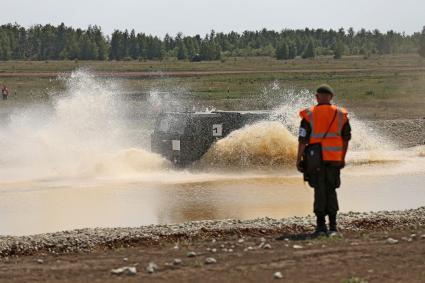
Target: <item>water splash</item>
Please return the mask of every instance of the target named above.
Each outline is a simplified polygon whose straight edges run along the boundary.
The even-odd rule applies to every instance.
[[[307,89],[282,88],[277,80],[268,87],[263,89],[262,96],[280,105],[273,109],[267,121],[247,126],[232,133],[227,137],[217,142],[204,157],[202,163],[217,167],[270,167],[293,165],[296,157],[297,145],[297,135],[300,123],[299,110],[316,104],[314,95]],[[385,163],[401,160],[401,156],[395,145],[386,138],[375,131],[366,123],[358,119],[352,112],[349,116],[352,129],[352,139],[350,143],[350,150],[347,156],[348,162],[354,165]]]
[[[276,122],[260,122],[253,125],[250,125],[238,130],[234,131],[227,137],[215,143],[203,158],[202,161],[203,166],[226,167],[267,167],[269,168],[282,166],[293,165],[296,158],[296,138],[286,129],[282,123]]]
[[[5,150],[0,151],[0,177],[3,182],[9,181],[77,177],[120,176],[137,175],[141,178],[151,177],[162,182],[165,175],[178,179],[184,175],[185,182],[191,178],[205,178],[211,167],[258,168],[273,169],[283,167],[292,167],[296,157],[297,135],[300,119],[298,115],[299,110],[314,104],[314,96],[308,90],[291,88],[282,88],[277,81],[264,90],[262,95],[279,105],[271,113],[269,119],[237,130],[215,144],[200,162],[204,176],[187,172],[170,171],[168,162],[158,155],[149,152],[148,146],[150,131],[146,121],[130,121],[134,124],[129,128],[129,111],[129,101],[124,101],[120,95],[122,88],[117,81],[101,79],[84,70],[72,72],[71,77],[59,78],[65,85],[65,90],[51,94],[53,105],[31,105],[12,113],[8,123],[0,126],[0,147]],[[365,123],[351,115],[350,119],[353,130],[353,136],[348,157],[348,162],[355,165],[374,164],[381,162],[391,162],[403,160],[413,155],[418,158],[425,155],[422,147],[410,155],[396,151],[394,146]],[[164,108],[160,111],[181,111],[181,107],[193,107],[188,100],[184,101],[185,92],[176,87],[176,92],[169,92],[160,88],[153,88],[147,101],[146,109],[152,109],[156,104]]]
[[[8,150],[0,151],[0,161],[3,165],[0,174],[1,180],[10,180],[37,179],[76,176],[90,172],[101,162],[123,150],[129,149],[134,142],[133,138],[127,130],[125,119],[126,115],[126,105],[120,97],[121,86],[115,81],[96,78],[89,71],[79,70],[72,73],[69,78],[58,78],[65,83],[65,91],[50,94],[53,102],[51,106],[45,105],[37,107],[29,106],[25,109],[20,109],[11,114],[9,124],[0,129],[0,145]],[[150,164],[161,167],[162,157],[150,154]],[[130,163],[134,161],[131,155],[123,155],[118,158],[120,164],[127,156]],[[146,150],[140,149],[146,156],[149,154]],[[155,162],[151,161],[156,158]]]
[[[149,173],[153,171],[163,170],[170,167],[170,163],[164,159],[158,157],[158,155],[147,151],[136,148],[127,149],[121,150],[117,153],[107,156],[95,165],[93,173],[94,175],[111,176],[125,176],[143,173]]]

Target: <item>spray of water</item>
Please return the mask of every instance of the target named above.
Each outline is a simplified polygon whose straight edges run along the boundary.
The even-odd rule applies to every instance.
[[[160,157],[142,149],[130,149],[134,142],[126,129],[125,122],[126,106],[122,101],[120,95],[120,86],[114,81],[105,80],[96,78],[87,71],[80,70],[72,73],[69,78],[59,78],[65,82],[65,91],[51,94],[53,102],[52,106],[30,107],[26,109],[20,109],[11,114],[9,124],[0,130],[1,147],[8,149],[0,152],[0,161],[3,165],[0,174],[2,180],[16,180],[67,177],[96,172],[108,172],[114,169],[123,173],[127,170],[149,170],[162,168],[166,162]],[[140,160],[149,160],[149,166],[140,166]]]
[[[121,92],[122,88],[116,81],[96,78],[89,72],[81,70],[72,73],[70,77],[60,78],[65,84],[65,90],[51,94],[52,105],[33,105],[17,110],[10,114],[9,122],[0,127],[0,175],[2,182],[41,179],[50,179],[109,176],[125,177],[129,175],[163,180],[164,173],[177,179],[182,178],[187,181],[189,172],[168,171],[170,164],[159,155],[149,152],[148,148],[150,131],[145,120],[152,113],[140,115],[129,115],[134,109],[129,107],[129,102],[122,99]],[[209,171],[210,167],[259,168],[271,168],[293,166],[295,158],[297,141],[296,136],[300,120],[298,114],[299,110],[314,104],[314,97],[309,91],[283,88],[276,82],[264,90],[262,96],[271,98],[278,106],[272,112],[269,119],[237,130],[215,144],[200,162],[204,171]],[[372,164],[378,162],[400,160],[407,156],[425,156],[422,146],[409,153],[401,153],[367,125],[352,115],[350,119],[353,130],[353,138],[348,159],[352,164]],[[185,91],[170,92],[161,88],[155,88],[149,96],[146,107],[150,111],[178,111],[189,110],[187,105],[193,106],[186,98]]]
[[[294,163],[296,156],[296,139],[287,129],[282,123],[276,122],[260,122],[253,125],[248,126],[233,132],[226,138],[218,141],[207,153],[203,159],[203,164],[208,166],[233,167],[265,167],[270,168],[283,166]]]
[[[268,97],[280,106],[274,108],[268,120],[248,126],[234,132],[224,139],[217,142],[203,158],[203,164],[229,167],[266,167],[273,168],[277,166],[293,166],[296,155],[297,145],[296,138],[300,122],[299,111],[316,103],[314,95],[308,89],[282,88],[278,82],[275,82],[263,90],[262,97]],[[396,150],[396,146],[359,119],[355,115],[350,114],[350,122],[352,129],[352,139],[350,143],[350,150],[347,157],[349,164],[358,165],[392,162],[401,160],[400,152]]]

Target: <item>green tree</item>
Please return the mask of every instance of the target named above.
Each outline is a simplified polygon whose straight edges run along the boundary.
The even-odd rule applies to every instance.
[[[80,42],[80,54],[79,59],[86,60],[94,60],[98,58],[98,51],[97,46],[94,40],[86,33],[85,33],[82,38]]]
[[[315,45],[315,44],[312,38],[311,37],[304,52],[302,56],[304,59],[307,58],[314,58],[316,56]]]
[[[213,31],[203,37],[199,35],[191,36],[184,36],[180,33],[174,38],[167,34],[163,39],[141,33],[115,30],[110,39],[102,34],[100,27],[90,26],[86,29],[68,27],[63,24],[57,26],[49,25],[34,25],[27,29],[16,24],[2,24],[0,28],[0,47],[1,57],[5,59],[24,60],[48,60],[84,58],[103,60],[108,57],[112,60],[119,60],[129,57],[134,59],[138,58],[161,59],[165,55],[194,60],[214,60],[219,59],[222,53],[232,56],[275,56],[281,58],[294,58],[300,55],[306,58],[310,58],[319,55],[335,54],[337,58],[341,55],[374,54],[392,54],[417,52],[423,36],[420,32],[410,35],[389,31],[384,34],[377,30],[369,31],[362,29],[356,33],[353,28],[347,29],[332,30],[315,29],[291,30],[287,29],[279,32],[265,29],[258,31],[247,31],[240,33],[232,31],[228,33],[217,33]],[[285,46],[280,46],[282,38],[287,43],[288,57]],[[419,53],[424,54],[422,46]],[[343,48],[339,47],[341,41]]]
[[[419,38],[419,47],[418,52],[420,56],[425,58],[425,26],[424,26]]]
[[[288,57],[289,59],[293,59],[296,58],[298,52],[297,51],[297,47],[295,43],[294,42],[290,42],[289,44],[289,48]]]
[[[73,60],[78,58],[80,53],[79,39],[76,33],[72,32],[69,36],[68,34],[67,43],[67,45],[65,51],[62,55],[63,56],[67,56],[62,59],[69,59]]]
[[[276,58],[279,60],[285,60],[289,59],[289,49],[288,44],[284,41],[283,41],[279,43],[276,49]]]
[[[62,23],[57,27],[56,32],[55,52],[55,59],[67,59],[67,56],[64,56],[66,52],[67,42],[67,33],[66,26]]]
[[[41,39],[40,51],[39,55],[41,60],[48,60],[57,59],[55,55],[56,55],[56,49],[55,51],[56,41],[56,28],[49,24],[42,27],[41,26],[41,31],[40,35]]]
[[[165,54],[165,49],[163,43],[158,37],[148,36],[146,40],[146,57],[151,60],[156,59],[163,59]]]
[[[7,60],[11,59],[11,51],[10,46],[9,39],[5,32],[0,32],[0,60]]]
[[[129,54],[132,59],[137,59],[139,56],[140,55],[138,42],[137,39],[134,29],[133,29],[130,34],[129,41]]]
[[[114,60],[118,60],[122,59],[120,50],[123,48],[123,44],[122,39],[123,38],[122,34],[119,30],[115,30],[112,35],[110,45],[111,45],[109,59]]]
[[[344,46],[343,42],[339,40],[337,40],[333,49],[334,55],[334,59],[341,59],[344,52],[345,47]]]
[[[121,47],[119,54],[120,52],[120,57],[121,59],[128,58],[129,56],[129,48],[130,36],[127,29],[122,34],[122,49]]]
[[[217,43],[213,41],[208,39],[209,40],[204,40],[201,44],[200,49],[200,53],[199,53],[201,61],[202,60],[209,60],[207,61],[215,60],[219,60],[221,57],[221,51],[220,47]]]
[[[139,54],[139,59],[146,59],[147,57],[147,38],[145,34],[141,33],[137,34],[137,39]]]
[[[189,59],[192,60],[198,53],[199,55],[199,46],[197,40],[191,37],[185,37],[184,39],[185,45],[187,49],[187,54]]]
[[[174,49],[175,45],[175,43],[172,37],[167,33],[164,38],[164,47],[166,51],[170,51],[170,50]]]
[[[183,60],[187,59],[187,49],[183,40],[179,40],[179,41],[177,45],[177,59],[179,60]]]
[[[391,52],[391,46],[388,37],[384,36],[385,35],[380,35],[377,41],[378,41],[377,46],[378,53],[382,55],[386,54],[390,54]]]
[[[97,49],[97,58],[95,59],[102,60],[106,60],[108,56],[109,51],[109,47],[107,42],[102,32],[100,27],[94,25],[91,29],[90,36],[96,45]]]

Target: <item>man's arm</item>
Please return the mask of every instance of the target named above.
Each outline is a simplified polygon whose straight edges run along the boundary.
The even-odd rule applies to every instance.
[[[347,121],[344,125],[342,130],[343,146],[342,160],[341,164],[341,168],[345,167],[345,158],[348,150],[349,144],[350,139],[351,141],[351,127],[349,122],[347,119]]]
[[[344,168],[345,166],[345,162],[346,152],[347,154],[349,144],[349,140],[344,140],[343,143],[343,151],[341,164],[341,168]]]
[[[304,169],[301,165],[302,157],[305,149],[309,141],[311,133],[311,128],[308,122],[304,119],[301,122],[299,130],[298,144],[298,148],[296,166],[298,170],[298,171],[303,172]]]
[[[298,147],[297,159],[296,164],[296,168],[297,166],[298,171],[303,172],[304,170],[303,166],[301,166],[301,164],[302,156],[306,147],[306,144],[301,142],[299,142]]]

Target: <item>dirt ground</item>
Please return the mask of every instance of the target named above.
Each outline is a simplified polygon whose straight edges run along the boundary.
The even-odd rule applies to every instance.
[[[219,239],[206,239],[176,243],[168,242],[148,246],[140,245],[110,250],[97,250],[92,253],[84,254],[54,255],[40,254],[28,256],[2,258],[0,266],[0,282],[7,282],[219,282],[367,282],[425,282],[425,239],[423,226],[413,229],[384,232],[380,231],[362,232],[345,232],[342,238],[324,238],[312,240],[302,240],[292,239],[276,240],[279,234],[229,236]],[[113,275],[110,270],[124,266],[135,266],[138,272],[134,275]],[[154,273],[148,273],[146,268],[151,261],[159,267]],[[206,264],[205,261],[209,256],[217,260],[215,264]],[[281,272],[283,279],[274,279],[274,272]],[[181,265],[172,264],[175,258],[181,259]],[[188,258],[187,253],[194,251],[198,255]],[[387,241],[390,237],[399,241],[392,244]]]

